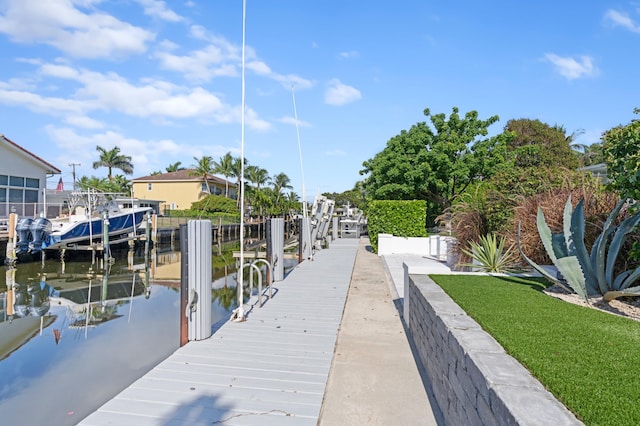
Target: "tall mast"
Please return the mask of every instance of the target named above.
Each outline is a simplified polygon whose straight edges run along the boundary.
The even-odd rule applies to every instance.
[[[243,0],[242,27],[242,55],[241,78],[241,131],[241,163],[239,196],[240,198],[240,266],[238,270],[237,290],[238,304],[237,312],[235,314],[235,321],[244,321],[245,317],[243,305],[243,288],[244,276],[243,272],[244,266],[244,187],[245,129],[245,46],[246,0]]]

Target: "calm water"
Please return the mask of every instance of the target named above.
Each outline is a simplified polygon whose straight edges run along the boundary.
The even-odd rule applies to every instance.
[[[0,423],[10,425],[74,425],[175,351],[179,345],[179,304],[180,252],[170,250],[152,254],[149,262],[132,252],[116,254],[116,260],[106,272],[87,255],[63,262],[57,259],[17,264],[15,268],[4,267],[0,280],[1,313],[0,320]],[[236,303],[235,264],[228,254],[213,257],[213,285],[212,324],[227,320]]]

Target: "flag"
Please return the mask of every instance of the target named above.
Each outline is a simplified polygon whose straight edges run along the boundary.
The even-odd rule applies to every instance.
[[[63,181],[61,176],[55,190],[57,192],[63,191],[64,190],[64,186]]]

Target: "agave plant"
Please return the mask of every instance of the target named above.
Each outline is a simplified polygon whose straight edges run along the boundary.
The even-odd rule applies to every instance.
[[[462,249],[463,252],[472,259],[476,263],[466,263],[461,265],[474,268],[486,272],[500,273],[503,272],[512,272],[517,270],[516,266],[519,258],[516,248],[512,245],[505,249],[505,238],[502,237],[498,239],[494,234],[489,234],[480,238],[479,242],[470,241],[469,243],[471,250]]]
[[[614,277],[614,266],[625,238],[640,222],[640,211],[622,221],[618,226],[614,225],[614,220],[627,200],[620,200],[605,222],[601,233],[597,238],[589,254],[584,241],[585,225],[583,199],[572,209],[571,197],[569,197],[564,208],[562,233],[553,233],[546,222],[542,209],[538,206],[537,221],[537,228],[546,251],[551,260],[566,281],[566,285],[558,278],[550,274],[524,254],[520,245],[520,229],[518,229],[518,248],[523,258],[535,269],[550,281],[575,292],[586,300],[591,296],[602,295],[606,302],[622,296],[640,296],[640,286],[632,286],[640,277],[640,267],[622,272]]]

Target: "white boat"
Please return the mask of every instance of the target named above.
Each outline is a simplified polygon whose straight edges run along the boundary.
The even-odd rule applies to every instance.
[[[135,234],[140,227],[147,225],[143,221],[145,215],[153,213],[152,207],[138,207],[120,208],[115,200],[114,194],[109,194],[92,191],[85,192],[72,192],[69,203],[71,214],[49,219],[43,217],[35,218],[21,218],[16,227],[17,238],[16,249],[17,255],[39,252],[46,249],[76,248],[83,245],[88,246],[103,240],[105,231],[108,232],[110,244],[127,240],[130,234]]]

